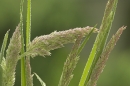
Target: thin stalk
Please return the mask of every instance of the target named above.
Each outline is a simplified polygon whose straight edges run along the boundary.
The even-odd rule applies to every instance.
[[[29,45],[30,41],[31,33],[30,35],[31,31],[31,0],[27,0],[27,14],[26,27],[26,52],[28,50],[27,47]],[[26,74],[27,82],[27,86],[33,86],[32,78],[31,73],[30,59],[29,57],[26,57]]]
[[[23,29],[23,6],[24,0],[21,0],[20,7],[20,20],[21,34],[21,43],[22,41],[21,46],[22,46],[21,50],[21,54],[25,53],[24,52],[24,42]],[[25,57],[21,57],[21,86],[26,86],[26,78],[25,65]]]
[[[27,49],[27,45],[30,43],[30,39],[31,33],[30,35],[31,29],[31,0],[27,0],[27,14],[26,27],[26,47]]]
[[[78,50],[78,54],[76,55],[79,55],[81,51],[82,51],[86,44],[92,34],[94,30],[97,25],[95,25],[88,35],[86,37],[82,43],[79,49]]]

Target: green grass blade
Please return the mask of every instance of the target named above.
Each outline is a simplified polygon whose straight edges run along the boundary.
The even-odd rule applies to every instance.
[[[114,34],[113,36],[110,40],[107,45],[104,49],[100,57],[100,60],[99,58],[92,72],[92,74],[90,78],[92,79],[88,82],[88,86],[96,86],[97,81],[105,66],[105,64],[108,58],[110,53],[113,49],[120,37],[122,33],[126,28],[127,27],[122,26],[124,27],[118,28],[120,29],[116,32],[115,36]]]
[[[46,86],[45,82],[35,73],[34,73],[37,78],[41,84],[42,86]]]
[[[105,13],[104,11],[104,16],[102,22],[102,24],[101,24],[99,33],[96,38],[96,40],[93,46],[92,50],[90,54],[87,62],[85,67],[81,78],[79,84],[79,86],[84,86],[86,80],[87,84],[88,82],[90,77],[93,69],[103,50],[106,43],[107,38],[112,24],[114,17],[114,15],[115,13],[118,0],[109,0],[106,6]]]
[[[82,51],[86,44],[92,34],[94,30],[94,29],[97,25],[96,24],[86,37],[80,46],[80,48],[78,50],[78,54],[76,55],[79,55],[81,51]]]

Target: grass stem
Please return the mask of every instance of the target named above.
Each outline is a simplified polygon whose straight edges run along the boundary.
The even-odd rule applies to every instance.
[[[22,41],[21,46],[22,46],[21,49],[21,54],[23,54],[25,52],[24,47],[24,42],[23,29],[23,6],[24,0],[21,0],[20,7],[20,21],[21,35],[21,43]],[[21,86],[26,86],[26,77],[25,64],[25,57],[21,57]]]

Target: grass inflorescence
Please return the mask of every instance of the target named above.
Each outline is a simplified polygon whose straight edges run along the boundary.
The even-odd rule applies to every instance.
[[[122,26],[112,37],[108,43],[106,43],[112,24],[116,10],[117,6],[118,0],[108,0],[105,10],[102,22],[99,29],[98,30],[95,26],[93,27],[88,26],[86,27],[80,28],[76,28],[63,31],[59,31],[59,32],[55,31],[50,34],[46,35],[39,36],[33,39],[32,41],[30,40],[31,36],[31,0],[27,0],[27,10],[26,27],[25,32],[26,30],[26,36],[24,39],[23,16],[23,8],[24,0],[21,0],[20,7],[20,22],[16,28],[15,32],[14,32],[9,44],[7,48],[7,51],[6,49],[8,37],[9,31],[6,32],[1,49],[0,56],[0,70],[1,76],[0,74],[0,79],[2,79],[0,86],[14,86],[15,82],[15,73],[16,67],[18,60],[21,60],[21,86],[33,86],[33,76],[35,75],[41,84],[42,86],[46,86],[46,84],[36,73],[32,74],[31,72],[30,57],[43,56],[47,56],[51,55],[50,51],[59,48],[63,47],[66,44],[70,43],[74,43],[70,53],[67,57],[66,61],[64,64],[63,70],[60,78],[58,86],[68,86],[74,75],[73,72],[80,58],[80,53],[83,49],[93,32],[98,34],[93,45],[93,47],[85,66],[83,73],[79,82],[79,86],[96,86],[97,81],[105,66],[107,60],[110,53],[113,49],[122,33],[126,27]],[[84,40],[82,39],[86,37]],[[24,45],[24,41],[26,42]],[[6,54],[5,53],[4,55],[5,51],[6,50]]]

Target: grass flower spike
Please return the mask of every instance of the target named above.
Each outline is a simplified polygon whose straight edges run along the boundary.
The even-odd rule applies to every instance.
[[[2,86],[13,86],[15,81],[15,71],[17,62],[19,58],[18,59],[21,48],[21,40],[20,29],[20,25],[18,25],[15,31],[16,32],[14,32],[9,44],[8,48],[6,52],[6,56],[5,60],[2,60],[2,68],[3,72],[2,77],[3,78],[2,81]]]
[[[50,50],[53,50],[58,48],[63,47],[64,44],[70,43],[74,43],[77,37],[81,35],[82,35],[84,36],[89,34],[89,32],[94,28],[92,27],[86,26],[88,27],[82,28],[77,28],[64,31],[62,31],[56,32],[56,31],[48,35],[45,35],[37,37],[30,43],[28,47],[28,51],[26,52],[27,54],[32,56],[33,57],[37,55],[43,56],[48,55],[49,57],[50,53]],[[95,28],[93,32],[98,32],[98,29]]]
[[[72,73],[75,68],[77,63],[78,63],[79,58],[78,54],[78,50],[80,46],[80,41],[81,43],[82,36],[77,37],[77,40],[76,40],[74,45],[73,46],[71,51],[67,58],[65,63],[64,64],[63,71],[60,79],[59,84],[58,86],[68,86],[70,82],[73,77],[73,74]]]

